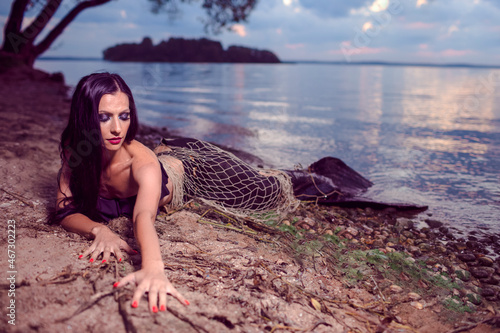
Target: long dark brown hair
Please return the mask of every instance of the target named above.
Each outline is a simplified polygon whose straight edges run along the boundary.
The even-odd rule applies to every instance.
[[[58,186],[62,191],[60,181],[63,170],[70,170],[69,185],[72,196],[63,198],[63,208],[57,210],[50,219],[50,223],[58,223],[67,216],[74,213],[82,213],[90,218],[94,218],[100,185],[102,166],[103,149],[104,145],[101,133],[98,112],[99,103],[103,95],[122,92],[128,96],[130,113],[130,125],[124,142],[130,143],[135,137],[139,127],[135,103],[130,89],[123,79],[117,74],[104,72],[91,74],[82,78],[77,85],[73,94],[70,113],[68,123],[61,136],[60,151],[62,166],[58,175]]]

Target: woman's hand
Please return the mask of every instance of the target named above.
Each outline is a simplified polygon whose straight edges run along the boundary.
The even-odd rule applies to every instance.
[[[159,262],[144,268],[128,275],[123,278],[118,282],[114,284],[114,288],[119,288],[129,284],[135,284],[137,287],[133,296],[131,306],[134,308],[138,307],[141,298],[144,293],[148,292],[149,304],[149,308],[151,312],[155,313],[159,311],[166,311],[167,297],[167,293],[175,297],[183,304],[188,305],[190,304],[173,286],[165,275],[163,263]]]
[[[113,253],[119,262],[123,257],[121,249],[125,251],[130,254],[136,254],[138,251],[133,250],[129,245],[116,234],[107,227],[103,225],[100,225],[93,228],[91,232],[94,236],[94,240],[90,247],[78,258],[83,258],[91,254],[90,263],[94,262],[101,253],[103,253],[102,261],[103,263],[109,260],[110,255]]]

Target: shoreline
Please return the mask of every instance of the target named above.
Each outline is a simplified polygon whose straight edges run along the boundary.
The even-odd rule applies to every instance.
[[[497,315],[500,305],[500,261],[482,253],[482,239],[460,241],[442,222],[430,220],[429,228],[417,228],[410,218],[402,218],[388,212],[304,205],[288,219],[278,225],[261,226],[260,240],[243,231],[230,230],[220,223],[223,218],[213,215],[200,222],[201,208],[192,205],[183,211],[159,216],[157,228],[162,239],[162,252],[169,264],[166,269],[173,282],[192,300],[193,308],[183,309],[169,299],[169,307],[212,331],[228,330],[230,326],[248,331],[257,331],[278,325],[307,329],[320,319],[329,325],[319,325],[317,331],[352,328],[367,333],[366,322],[377,323],[380,312],[395,325],[406,325],[424,332],[449,331],[466,325],[476,317],[474,332],[495,332],[495,327],[480,322]],[[59,164],[58,141],[69,111],[69,101],[61,78],[38,71],[26,71],[9,76],[0,75],[2,130],[0,134],[0,154],[3,179],[0,194],[3,219],[16,221],[17,277],[18,324],[27,330],[61,330],[66,324],[56,322],[63,314],[69,316],[96,291],[110,290],[117,265],[90,265],[75,258],[88,245],[88,241],[76,235],[67,233],[59,227],[45,225],[47,210],[54,201]],[[456,286],[445,295],[419,285],[403,274],[395,283],[390,276],[377,277],[384,272],[375,268],[399,253],[404,253],[416,263],[422,261],[427,271],[449,277]],[[122,321],[114,300],[108,297],[85,313],[108,329],[123,331]],[[155,319],[166,325],[175,319],[169,317],[154,317],[146,312],[138,315],[127,309],[128,315],[137,327],[155,329]],[[142,126],[138,140],[151,148],[158,138],[169,134],[167,129]],[[463,302],[463,310],[474,308],[475,313],[453,316],[441,302],[451,295]],[[85,315],[73,317],[67,321],[71,325],[90,328]],[[377,257],[377,264],[366,265],[368,258],[360,261],[353,255],[362,253]],[[109,322],[99,319],[99,313],[112,306]],[[113,226],[128,238],[126,220]],[[140,257],[131,259],[123,269],[134,269]],[[6,267],[6,255],[0,258],[1,267]],[[226,325],[214,319],[217,315],[226,320]],[[302,285],[309,294],[301,292],[296,285]],[[62,283],[52,284],[50,277],[61,276],[54,280]],[[29,307],[31,297],[39,303]],[[361,319],[345,314],[356,312]],[[376,303],[375,309],[366,308],[370,303]],[[392,305],[387,307],[380,294]],[[3,305],[7,297],[5,293],[1,295]],[[2,235],[2,243],[7,244],[7,237]],[[175,322],[177,329],[183,327],[180,322]],[[5,319],[7,310],[3,308],[1,312]],[[203,310],[213,316],[203,317]],[[261,318],[264,314],[273,324]],[[361,278],[352,268],[362,272]],[[397,328],[388,324],[388,330]],[[311,297],[320,304],[319,309]],[[7,332],[13,328],[5,325]]]

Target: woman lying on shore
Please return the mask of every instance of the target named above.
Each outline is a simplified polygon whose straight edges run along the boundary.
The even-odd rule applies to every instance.
[[[124,277],[113,286],[119,288],[131,283],[137,286],[131,302],[131,307],[137,307],[143,294],[148,293],[150,312],[165,311],[167,294],[171,294],[184,304],[189,305],[188,301],[172,286],[165,274],[159,243],[154,224],[159,207],[181,208],[187,198],[198,198],[211,205],[235,214],[252,215],[257,212],[273,211],[279,213],[292,212],[298,205],[298,199],[331,202],[356,202],[356,195],[370,186],[370,182],[337,159],[325,158],[311,165],[307,171],[293,171],[263,170],[254,168],[227,152],[206,142],[190,139],[163,140],[154,152],[134,139],[138,129],[137,113],[131,90],[119,75],[106,73],[97,73],[82,78],[76,87],[72,100],[68,125],[62,134],[60,146],[62,165],[58,178],[59,189],[55,214],[53,220],[69,231],[81,234],[94,241],[79,258],[88,258],[91,263],[97,260],[108,261],[113,254],[119,262],[123,257],[122,251],[132,254],[137,252],[103,223],[122,215],[132,218],[134,232],[142,257],[141,269]]]

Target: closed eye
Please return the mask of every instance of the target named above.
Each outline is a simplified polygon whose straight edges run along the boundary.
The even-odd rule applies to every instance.
[[[128,112],[120,114],[119,118],[122,120],[129,120],[130,118],[130,114],[131,113]]]
[[[104,113],[100,113],[99,116],[99,121],[102,122],[106,122],[110,119],[109,115],[108,115]]]

